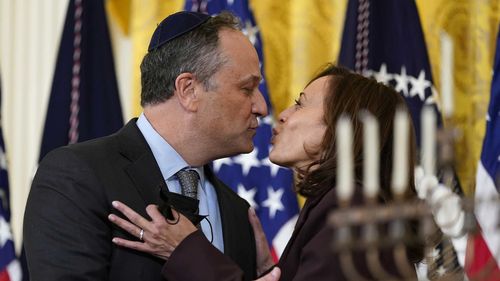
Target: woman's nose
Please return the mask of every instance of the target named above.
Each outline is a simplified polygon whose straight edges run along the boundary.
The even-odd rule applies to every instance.
[[[290,107],[286,109],[279,114],[278,119],[279,117],[279,122],[281,122],[282,123],[286,121],[289,115],[290,111],[292,107]]]

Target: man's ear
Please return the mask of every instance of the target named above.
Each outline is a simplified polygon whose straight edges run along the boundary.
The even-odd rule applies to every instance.
[[[179,102],[186,110],[193,111],[197,110],[198,101],[196,89],[195,85],[197,84],[194,75],[191,73],[186,72],[180,74],[175,81],[175,86],[174,95],[178,98]]]

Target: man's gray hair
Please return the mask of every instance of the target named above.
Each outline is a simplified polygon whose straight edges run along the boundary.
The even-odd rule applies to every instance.
[[[141,106],[158,104],[167,100],[172,96],[175,89],[175,79],[182,73],[188,72],[193,74],[197,80],[203,83],[206,90],[212,89],[217,85],[212,85],[211,78],[226,61],[218,48],[219,38],[218,34],[221,29],[226,28],[240,30],[239,21],[235,16],[228,12],[222,12],[222,13],[209,19],[204,23],[193,30],[171,41],[166,43],[161,47],[146,54],[140,66],[141,72]]]

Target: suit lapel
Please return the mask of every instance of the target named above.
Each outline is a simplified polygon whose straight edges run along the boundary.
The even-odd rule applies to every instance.
[[[125,170],[133,182],[136,188],[147,205],[152,203],[157,204],[159,203],[159,193],[161,188],[166,188],[166,184],[161,175],[159,168],[155,167],[152,163],[157,165],[153,156],[147,154],[143,154],[142,156],[125,168]]]
[[[238,247],[238,239],[232,239],[237,236],[238,231],[238,227],[240,223],[237,217],[233,216],[233,212],[231,210],[231,199],[228,194],[226,190],[228,187],[224,185],[221,181],[217,179],[211,169],[207,166],[204,167],[205,174],[207,178],[213,185],[217,195],[219,208],[221,217],[223,235],[224,247],[224,253],[231,257],[235,260],[235,251]]]
[[[157,204],[159,200],[159,189],[167,187],[157,163],[147,143],[136,124],[136,119],[132,119],[118,134],[119,147],[120,153],[130,160],[130,164],[125,169],[125,171],[133,182],[135,187],[146,204],[156,203]]]

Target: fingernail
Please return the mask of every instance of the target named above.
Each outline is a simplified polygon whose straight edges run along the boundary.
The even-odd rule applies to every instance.
[[[108,215],[108,219],[111,221],[114,221],[115,218],[113,214],[109,214],[111,215]]]
[[[113,207],[117,207],[118,206],[118,202],[116,201],[112,201],[112,203]]]
[[[113,243],[118,244],[118,240],[115,238],[113,238],[112,241]]]

